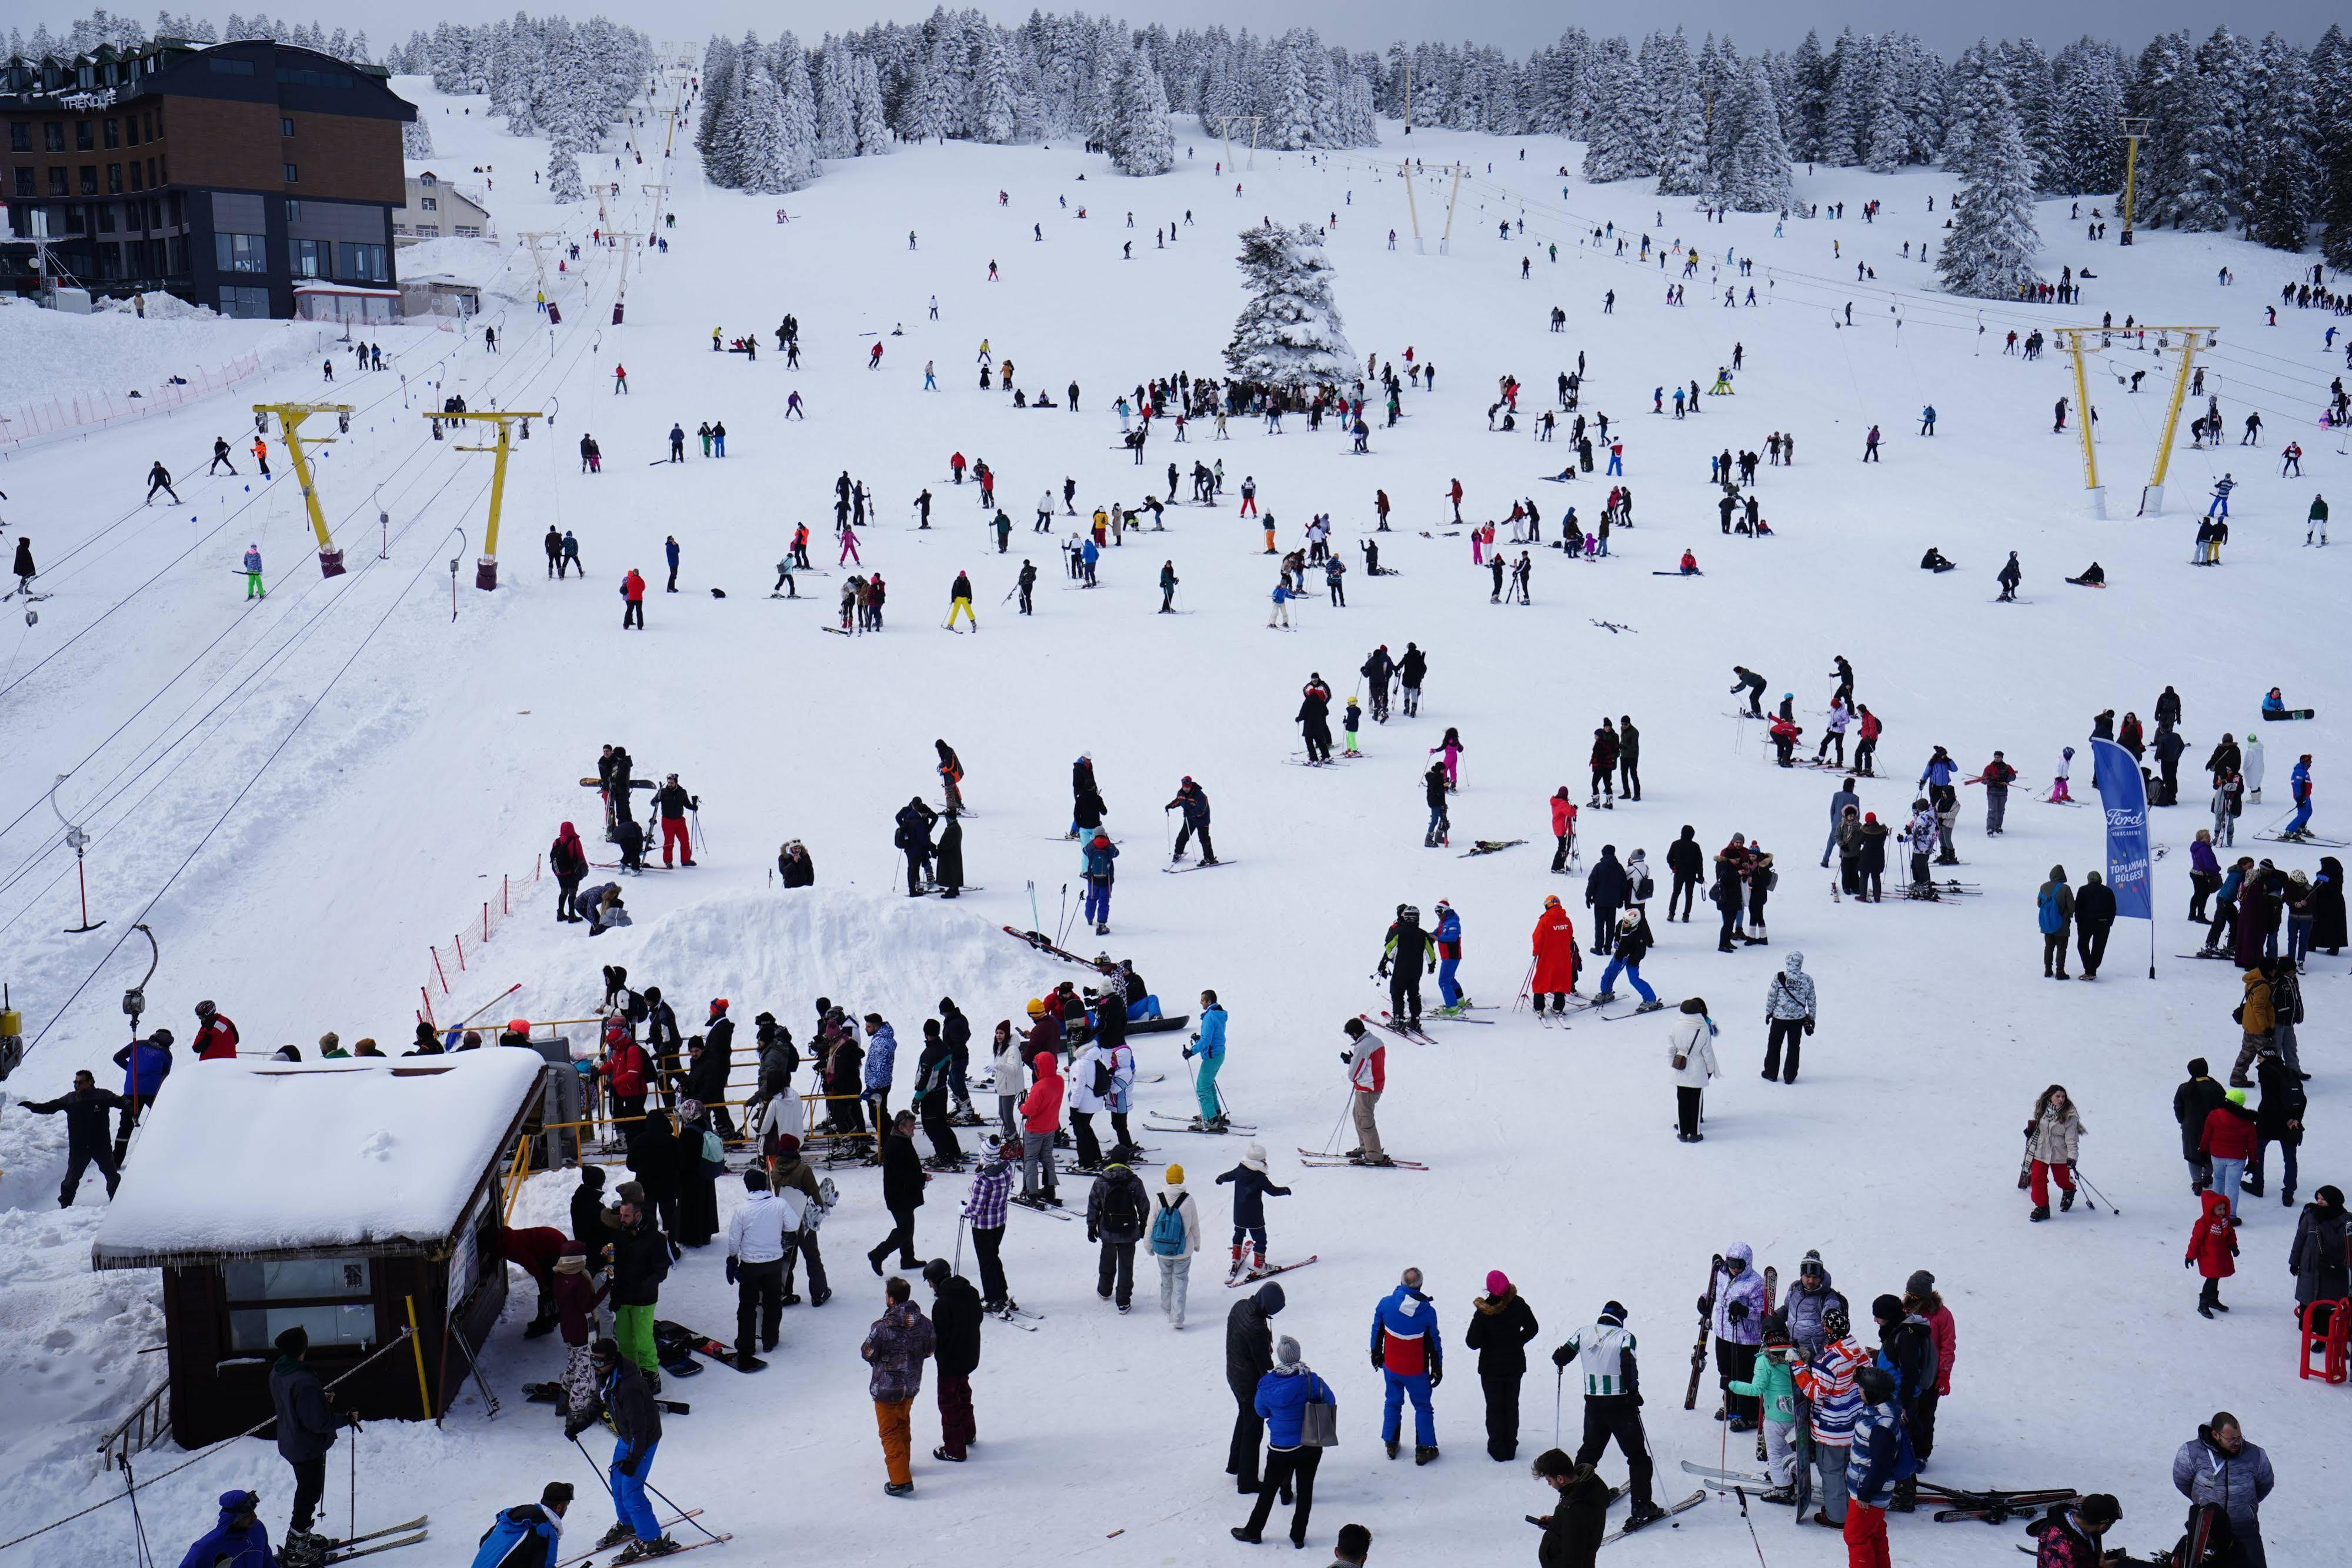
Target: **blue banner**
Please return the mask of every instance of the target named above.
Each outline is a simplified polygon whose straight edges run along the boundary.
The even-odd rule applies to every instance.
[[[2095,764],[2095,784],[2102,800],[2106,826],[2106,879],[2114,892],[2118,918],[2153,919],[2146,780],[2132,754],[2112,741],[2095,738],[2090,742]]]

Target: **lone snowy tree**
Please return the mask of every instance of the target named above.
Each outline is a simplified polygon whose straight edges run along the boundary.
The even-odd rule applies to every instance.
[[[1149,176],[1167,174],[1173,166],[1173,135],[1162,81],[1140,48],[1132,51],[1123,67],[1115,90],[1108,145],[1113,166],[1124,175]]]
[[[586,194],[575,153],[558,142],[551,149],[548,170],[548,186],[551,199],[560,204],[585,200]]]
[[[1238,258],[1250,295],[1224,353],[1231,373],[1247,381],[1282,386],[1340,381],[1351,374],[1353,352],[1346,339],[1331,290],[1332,264],[1325,254],[1321,234],[1311,223],[1291,227],[1268,223],[1242,232],[1244,249]]]
[[[2019,117],[2003,88],[1990,83],[1969,155],[1970,174],[1958,196],[1952,229],[1937,264],[1947,289],[1952,293],[1991,299],[2017,299],[2022,288],[2040,281],[2032,263],[2041,246],[2032,214],[2037,178]]]

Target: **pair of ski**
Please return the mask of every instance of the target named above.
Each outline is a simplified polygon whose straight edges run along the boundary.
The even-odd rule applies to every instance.
[[[320,1563],[331,1564],[415,1544],[425,1540],[429,1515],[421,1515],[413,1520],[331,1542]],[[381,1542],[371,1545],[362,1545],[365,1542]],[[383,1540],[396,1535],[399,1539]]]
[[[1301,1164],[1314,1168],[1353,1167],[1412,1171],[1426,1171],[1430,1168],[1423,1163],[1390,1158],[1384,1165],[1360,1155],[1337,1154],[1323,1151],[1310,1151],[1300,1148],[1298,1152]]]
[[[1023,1195],[1013,1195],[1007,1200],[1013,1205],[1066,1222],[1075,1222],[1077,1215],[1055,1205],[1050,1205],[1038,1198]]]
[[[1223,868],[1235,863],[1232,858],[1218,858],[1220,859],[1198,861],[1190,865],[1173,864],[1160,868],[1165,874],[1182,874],[1202,869]]]
[[[987,1316],[1001,1323],[1032,1332],[1038,1331],[1038,1326],[1044,1320],[1044,1315],[1020,1308],[1016,1303],[1001,1310],[983,1309]]]
[[[1248,1270],[1237,1275],[1230,1275],[1224,1282],[1229,1289],[1255,1284],[1277,1275],[1306,1267],[1318,1261],[1319,1255],[1311,1255],[1303,1259]]]
[[[707,1535],[700,1540],[679,1543],[674,1551],[662,1554],[668,1557],[707,1546],[725,1543],[732,1539],[731,1534]],[[550,1568],[594,1568],[592,1561],[602,1548],[594,1548],[587,1552],[557,1561]],[[696,1509],[685,1510],[662,1522],[661,1528],[666,1532],[671,1526],[695,1520],[703,1510]],[[625,1550],[625,1546],[616,1546],[615,1552]]]
[[[2265,831],[2257,831],[2252,837],[2264,841],[2337,848],[2347,847],[2348,842],[2304,833],[2293,835]]]
[[[1197,1118],[1188,1120],[1154,1110],[1146,1110],[1145,1115],[1147,1125],[1151,1131],[1184,1132],[1213,1136],[1254,1136],[1260,1131],[1256,1125],[1228,1121],[1221,1131],[1201,1124]]]

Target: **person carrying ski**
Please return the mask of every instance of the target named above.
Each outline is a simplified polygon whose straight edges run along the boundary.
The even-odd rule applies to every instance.
[[[1402,1274],[1399,1285],[1376,1305],[1370,1328],[1370,1352],[1374,1369],[1382,1374],[1385,1385],[1381,1436],[1387,1456],[1393,1459],[1399,1454],[1402,1407],[1409,1397],[1414,1409],[1415,1464],[1425,1465],[1439,1458],[1431,1395],[1443,1379],[1442,1341],[1432,1300],[1422,1291],[1423,1278],[1419,1268],[1408,1268]]]
[[[1626,1309],[1615,1300],[1606,1301],[1596,1322],[1573,1334],[1552,1352],[1553,1364],[1563,1373],[1571,1362],[1580,1363],[1584,1384],[1583,1425],[1575,1461],[1580,1468],[1593,1465],[1613,1439],[1625,1458],[1633,1502],[1625,1530],[1634,1531],[1666,1516],[1654,1500],[1652,1486],[1654,1468],[1640,1412],[1642,1402],[1635,1338],[1625,1327]]]
[[[1400,904],[1395,918],[1384,936],[1382,955],[1377,967],[1377,976],[1389,979],[1392,1018],[1401,1023],[1417,1026],[1421,1016],[1420,979],[1426,964],[1438,957],[1435,944],[1420,925],[1419,910],[1412,905]]]
[[[1265,1196],[1291,1196],[1291,1189],[1273,1184],[1267,1173],[1267,1154],[1263,1145],[1253,1142],[1244,1152],[1238,1164],[1215,1178],[1215,1184],[1234,1185],[1228,1284],[1260,1278],[1266,1272],[1267,1229],[1264,1205]]]

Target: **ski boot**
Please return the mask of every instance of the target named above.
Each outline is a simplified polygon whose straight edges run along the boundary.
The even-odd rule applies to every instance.
[[[1596,994],[1591,1004],[1596,1008],[1610,1004],[1617,999],[1617,994],[1612,991],[1604,991]]]
[[[1265,1277],[1267,1270],[1265,1256],[1261,1252],[1254,1253],[1250,1265],[1244,1273],[1244,1280],[1255,1281]]]
[[[1435,1445],[1423,1447],[1416,1447],[1414,1453],[1416,1466],[1424,1466],[1439,1458],[1439,1449]]]
[[[1660,999],[1654,997],[1638,1005],[1634,1011],[1638,1014],[1645,1014],[1662,1010],[1664,1004]]]
[[[2031,1212],[2029,1215],[2030,1220],[2036,1223],[2045,1221],[2051,1217],[2050,1211],[2046,1204],[2036,1205]]]
[[[2062,1212],[2070,1211],[2073,1205],[2076,1195],[2074,1190],[2070,1189],[2063,1192],[2061,1198],[2060,1208]]]
[[[1653,1501],[1641,1501],[1633,1505],[1622,1528],[1623,1532],[1630,1533],[1667,1516],[1664,1511]]]
[[[626,1563],[676,1553],[683,1549],[678,1543],[664,1534],[650,1542],[635,1542],[622,1550],[614,1560],[615,1563]]]
[[[616,1521],[596,1542],[593,1550],[603,1552],[635,1539],[634,1528],[625,1521]]]
[[[1231,1286],[1243,1279],[1244,1271],[1244,1248],[1237,1246],[1231,1248],[1231,1258],[1227,1283]]]
[[[278,1560],[287,1568],[318,1568],[326,1562],[332,1542],[325,1536],[309,1531],[289,1531],[281,1546]]]
[[[1229,1131],[1230,1125],[1228,1118],[1222,1113],[1212,1119],[1207,1124],[1204,1131],[1216,1134],[1223,1134]]]
[[[1400,1451],[1400,1445],[1397,1439],[1391,1438],[1384,1442],[1386,1457],[1392,1460],[1398,1458]]]

